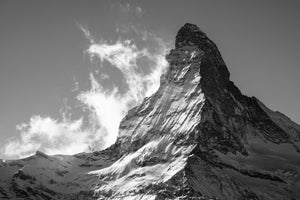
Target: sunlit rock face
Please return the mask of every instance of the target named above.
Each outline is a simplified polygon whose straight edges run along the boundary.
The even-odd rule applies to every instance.
[[[300,157],[300,127],[283,114],[270,110],[256,98],[244,96],[230,79],[230,74],[216,46],[197,26],[190,24],[185,24],[179,31],[176,37],[175,48],[166,56],[169,63],[169,69],[161,78],[161,85],[157,92],[152,96],[145,99],[141,105],[129,111],[125,118],[121,121],[117,142],[107,149],[99,152],[77,154],[73,156],[48,156],[40,152],[34,156],[21,160],[0,162],[0,197],[4,199],[146,199],[220,199],[228,200],[273,199],[283,200],[300,199],[300,179],[299,175]]]

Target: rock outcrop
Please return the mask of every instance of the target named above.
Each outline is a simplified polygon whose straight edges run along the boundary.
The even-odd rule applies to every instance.
[[[289,200],[300,198],[300,179],[299,175],[300,157],[300,126],[293,122],[289,118],[278,112],[271,111],[256,98],[243,95],[230,79],[230,74],[216,46],[196,25],[185,24],[179,31],[176,37],[175,48],[166,56],[170,65],[168,71],[161,78],[161,85],[157,92],[143,101],[141,105],[130,110],[120,124],[119,135],[115,144],[105,150],[98,152],[77,154],[73,156],[48,156],[40,152],[34,156],[22,160],[2,162],[0,166],[1,174],[0,197],[4,199],[18,198],[37,199],[222,199],[226,200],[267,199]]]

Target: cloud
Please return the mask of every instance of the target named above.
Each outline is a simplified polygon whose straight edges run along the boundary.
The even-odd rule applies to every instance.
[[[102,64],[105,61],[109,62],[113,68],[114,66],[121,71],[125,79],[125,83],[128,87],[128,89],[124,94],[120,93],[117,87],[115,87],[110,91],[103,89],[99,83],[91,73],[90,77],[92,85],[91,91],[83,92],[78,96],[79,100],[89,107],[90,110],[94,112],[96,117],[94,120],[98,120],[99,125],[102,127],[106,134],[103,138],[105,146],[108,146],[114,143],[118,133],[119,123],[129,109],[138,104],[147,96],[151,95],[158,89],[159,85],[160,75],[163,73],[167,66],[167,62],[164,57],[167,48],[164,46],[159,46],[160,48],[156,53],[150,53],[147,48],[139,49],[132,40],[125,40],[109,44],[106,40],[96,44],[92,44],[86,52],[91,57],[92,63],[95,59],[99,59]],[[148,59],[149,62],[153,63],[149,73],[144,73],[139,70],[138,60],[143,58]],[[145,64],[145,59],[143,64]]]
[[[45,117],[37,115],[33,116],[28,123],[24,123],[17,126],[20,136],[16,138],[12,138],[1,150],[2,154],[9,158],[18,158],[28,156],[38,150],[45,152],[47,154],[73,154],[91,149],[99,150],[107,147],[114,143],[117,137],[119,125],[122,119],[126,114],[129,109],[141,103],[144,98],[153,94],[159,87],[161,74],[165,71],[168,65],[165,55],[169,49],[169,45],[161,38],[147,31],[138,29],[136,27],[129,29],[135,33],[136,38],[128,39],[122,39],[121,35],[118,40],[109,42],[105,40],[96,42],[88,29],[80,25],[78,26],[90,43],[89,47],[84,53],[89,57],[92,64],[98,66],[90,72],[90,89],[85,91],[78,91],[77,99],[81,105],[82,109],[82,116],[78,119],[71,119],[72,108],[68,107],[65,100],[65,109],[61,109],[61,119],[56,119],[46,116]],[[122,81],[121,85],[126,86],[124,91],[120,91],[120,85],[114,84],[113,87],[107,88],[101,85],[101,81],[111,79],[111,74],[101,72],[105,67],[118,70],[122,76]],[[76,82],[76,91],[79,90],[78,83],[74,77],[74,82]]]
[[[71,91],[74,92],[78,91],[79,89],[79,83],[76,78],[77,77],[73,76],[73,87]]]
[[[130,5],[127,1],[125,4],[123,3],[118,4],[120,5],[120,8],[123,13],[130,13],[130,12],[134,14],[137,14],[139,16],[143,13],[143,9],[139,6],[134,6]]]
[[[121,11],[126,13],[130,11],[131,9],[131,5],[127,2],[124,4],[120,3],[120,5]]]
[[[81,31],[82,31],[84,35],[91,43],[95,43],[94,39],[87,27],[83,27],[82,25],[77,23],[77,25]]]
[[[100,77],[102,81],[103,80],[109,79],[109,75],[105,73],[101,73]]]
[[[39,149],[49,154],[53,154],[63,152],[69,154],[80,152],[86,150],[87,146],[84,145],[88,143],[88,137],[84,137],[87,133],[81,129],[82,125],[82,118],[74,121],[63,121],[59,122],[56,120],[49,117],[33,116],[28,124],[23,124],[17,125],[17,129],[21,132],[20,139],[15,139],[6,144],[2,150],[4,154],[8,157],[22,157],[27,156]]]
[[[141,7],[137,6],[136,8],[136,12],[138,15],[142,14],[142,10],[143,11]]]

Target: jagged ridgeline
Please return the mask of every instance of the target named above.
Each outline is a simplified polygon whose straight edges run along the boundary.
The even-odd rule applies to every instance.
[[[204,199],[239,200],[257,199],[284,200],[300,199],[300,179],[299,175],[300,157],[300,126],[281,113],[272,111],[256,98],[244,96],[230,79],[230,74],[215,44],[194,24],[185,24],[179,31],[176,37],[175,48],[166,56],[170,66],[168,70],[161,78],[161,85],[157,92],[144,100],[142,104],[129,111],[120,124],[119,135],[115,144],[104,150],[91,153],[83,153],[72,156],[59,155],[51,156],[38,152],[33,156],[20,160],[0,161],[0,199],[148,199]]]

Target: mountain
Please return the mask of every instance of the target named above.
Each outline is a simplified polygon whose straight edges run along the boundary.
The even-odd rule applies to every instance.
[[[59,155],[50,156],[38,151],[34,156],[19,160],[0,161],[0,199],[148,199],[202,199],[241,200],[272,199],[285,200],[300,199],[300,126],[281,113],[272,111],[256,98],[244,96],[230,79],[230,74],[215,44],[194,24],[185,24],[179,31],[176,37],[175,48],[166,56],[170,65],[168,70],[161,78],[161,85],[157,92],[143,101],[141,105],[130,110],[120,124],[119,133],[116,143],[107,149],[90,153],[82,153],[71,156]]]

